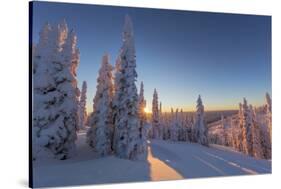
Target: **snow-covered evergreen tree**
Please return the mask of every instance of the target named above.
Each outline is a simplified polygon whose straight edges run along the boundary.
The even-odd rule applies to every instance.
[[[33,53],[32,51],[33,59],[33,74],[36,74],[38,64],[40,64],[40,71],[44,72],[44,70],[41,69],[47,69],[47,67],[40,63],[42,62],[46,62],[51,55],[50,48],[49,49],[50,43],[48,40],[50,39],[50,34],[52,29],[50,24],[48,23],[46,23],[43,27],[39,33],[39,39],[38,44],[33,44]],[[45,72],[46,77],[47,77],[47,72],[46,74]],[[46,70],[45,71],[46,72]]]
[[[179,129],[179,139],[177,140],[181,141],[184,141],[184,132],[183,117],[183,110],[181,109],[178,114],[180,115],[178,115]]]
[[[168,137],[169,135],[168,139],[171,139],[172,137],[172,133],[173,135],[172,129],[174,121],[174,112],[173,108],[171,108],[170,113],[168,119]]]
[[[235,130],[236,136],[236,143],[237,141],[236,146],[238,148],[235,148],[239,151],[243,151],[241,152],[245,151],[244,149],[243,136],[243,132],[242,134],[244,126],[243,125],[243,107],[242,103],[239,103],[238,122],[239,120],[239,129],[237,129]]]
[[[196,111],[194,115],[192,115],[190,125],[191,123],[191,135],[190,140],[193,142],[197,142],[196,132],[197,130],[195,125],[196,115]]]
[[[253,124],[253,120],[252,115],[249,109],[247,102],[247,101],[244,97],[243,101],[242,110],[242,122],[241,120],[242,127],[241,125],[242,130],[242,134],[243,148],[243,152],[249,155],[253,154],[252,153],[252,135],[251,128]]]
[[[242,152],[248,155],[264,159],[271,159],[271,146],[266,119],[267,105],[265,106],[257,107],[253,108],[252,105],[248,105],[247,101],[244,97],[243,104],[239,103],[239,110],[238,115],[232,116],[230,122],[230,127],[227,131],[228,135],[228,145],[232,146],[237,150]]]
[[[272,112],[272,101],[270,96],[269,93],[266,93],[266,102],[267,110],[268,112]]]
[[[185,121],[185,123],[186,127],[185,125],[186,129],[186,141],[191,142],[191,127],[192,129],[191,120],[189,114],[184,115],[186,116]]]
[[[87,85],[86,81],[83,81],[81,94],[79,104],[79,129],[84,129],[85,127],[86,122],[87,118],[86,103],[86,99],[87,99],[86,95],[87,91]]]
[[[113,146],[116,156],[121,158],[132,159],[144,159],[146,153],[141,152],[143,148],[141,145],[142,144],[141,140],[142,140],[140,132],[140,121],[138,115],[138,96],[137,89],[135,83],[137,77],[136,68],[135,50],[134,41],[133,26],[130,18],[127,14],[125,18],[125,23],[123,31],[123,45],[120,52],[120,61],[119,70],[116,70],[115,75],[115,85],[114,108],[114,127],[115,125],[114,134],[114,142]]]
[[[144,110],[145,110],[146,104],[146,100],[144,98],[144,87],[143,82],[141,82],[140,89],[139,98],[138,96],[139,108],[139,116],[141,123],[141,125],[144,125],[146,122],[146,114]]]
[[[241,117],[243,116],[243,109],[242,111],[243,106],[242,103],[239,103],[239,107],[238,116]]]
[[[120,89],[119,85],[119,81],[120,81],[122,75],[121,74],[121,62],[120,51],[119,54],[117,57],[113,71],[113,84],[114,82],[113,88],[114,86],[113,95],[114,95],[112,104],[113,108],[112,112],[113,116],[113,122],[115,125],[115,121],[117,117],[118,112],[118,108],[117,107],[119,104],[120,103],[117,98],[117,94]]]
[[[168,140],[170,136],[169,135],[169,125],[170,127],[169,122],[169,117],[167,113],[166,112],[161,114],[161,119],[163,131],[163,138],[164,140]]]
[[[272,104],[270,95],[267,92],[266,95],[266,100],[265,111],[265,115],[261,117],[266,120],[263,129],[261,129],[261,134],[263,141],[263,145],[262,143],[264,150],[265,158],[267,159],[271,159],[272,153]]]
[[[158,99],[158,95],[156,89],[154,89],[152,104],[152,132],[153,138],[157,139],[161,139],[160,127],[159,112]]]
[[[46,24],[40,34],[39,42],[36,48],[34,63],[36,66],[33,71],[33,97],[34,101],[33,112],[33,142],[37,149],[40,148],[40,150],[35,150],[35,153],[46,151],[52,152],[55,157],[62,160],[70,157],[74,153],[75,149],[76,131],[78,127],[78,114],[77,116],[79,89],[77,88],[76,71],[79,61],[79,52],[76,46],[76,36],[73,31],[69,32],[65,21],[53,27],[48,24]]]
[[[93,102],[94,102],[93,109],[94,111],[90,122],[89,123],[90,128],[87,134],[87,141],[90,146],[93,147],[94,151],[98,153],[101,156],[109,155],[112,151],[113,129],[112,107],[113,89],[112,76],[112,72],[113,68],[109,62],[109,57],[107,54],[103,56],[102,61],[101,67],[99,71],[99,75],[97,81],[97,88],[95,96]]]
[[[234,120],[235,119],[231,118],[230,123],[230,130],[231,138],[230,145],[234,148],[238,150],[237,138],[237,134],[236,132],[237,128],[236,130]]]
[[[177,110],[174,112],[173,108],[171,108],[171,112],[170,123],[170,129],[169,127],[170,133],[170,139],[173,141],[177,141],[178,139],[177,124]]]
[[[178,110],[179,109],[176,109],[175,114],[171,114],[174,116],[172,116],[172,120],[170,128],[170,139],[174,141],[179,141],[181,128],[180,121],[180,116]]]
[[[147,144],[148,128],[149,130],[148,126],[146,114],[144,110],[145,110],[146,104],[146,100],[144,98],[144,87],[143,82],[141,82],[140,91],[138,99],[139,106],[138,104],[139,109],[139,113],[140,127],[140,135],[141,133],[140,139],[141,137],[140,144],[140,153],[143,153],[146,158],[147,154]]]
[[[223,136],[222,141],[223,145],[227,145],[228,141],[227,138],[227,134],[226,123],[225,119],[223,115],[221,115],[221,125],[223,132]]]
[[[253,124],[251,128],[252,138],[252,153],[251,155],[255,157],[260,159],[264,158],[264,154],[262,146],[262,142],[260,132],[260,127],[257,122],[256,119],[256,114],[252,107],[253,106],[249,106],[250,112],[252,116],[252,122]]]
[[[206,125],[204,119],[204,107],[201,98],[200,94],[197,100],[197,106],[195,122],[194,126],[195,126],[196,141],[201,144],[207,146],[208,146],[207,130]]]
[[[159,105],[159,127],[160,131],[159,133],[160,135],[160,139],[164,139],[167,135],[167,128],[165,120],[165,117],[163,113],[162,112],[162,102],[160,102]]]
[[[186,122],[184,114],[183,109],[181,109],[179,115],[179,126],[180,124],[179,139],[181,141],[188,141],[188,136]]]
[[[269,94],[270,93],[266,93],[266,113],[267,125],[268,131],[270,138],[270,142],[271,144],[272,136],[272,104],[271,106],[272,102],[271,98]]]

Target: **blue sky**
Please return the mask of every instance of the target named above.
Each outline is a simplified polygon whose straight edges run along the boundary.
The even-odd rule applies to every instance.
[[[260,105],[264,103],[265,92],[271,93],[271,17],[265,16],[244,15],[200,12],[120,7],[74,4],[39,2],[35,2],[33,12],[33,42],[37,43],[40,30],[46,21],[55,24],[65,19],[70,29],[74,29],[77,34],[80,53],[80,64],[78,70],[78,82],[80,88],[84,79],[88,84],[88,94],[87,105],[88,111],[92,111],[92,101],[96,88],[96,80],[103,53],[109,53],[111,64],[115,64],[117,54],[122,44],[122,31],[125,14],[129,14],[133,21],[134,27],[138,77],[137,86],[142,80],[144,83],[145,97],[147,101],[147,108],[150,109],[154,87],[159,92],[159,99],[162,103],[163,109],[167,111],[172,107],[177,108],[182,108],[187,111],[194,110],[198,94],[201,94],[206,110],[237,109],[239,103],[245,96],[252,105]]]

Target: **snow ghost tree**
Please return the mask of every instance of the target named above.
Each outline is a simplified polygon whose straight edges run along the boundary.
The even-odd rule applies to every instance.
[[[39,34],[39,41],[37,45],[36,44],[32,45],[35,47],[32,53],[33,61],[32,59],[33,81],[33,120],[32,139],[33,159],[36,159],[37,153],[42,150],[42,146],[39,145],[41,137],[40,139],[38,134],[42,127],[46,124],[47,120],[42,115],[40,115],[38,111],[41,109],[44,110],[43,104],[44,106],[44,101],[39,98],[47,93],[43,94],[43,89],[48,87],[48,86],[51,81],[51,77],[48,71],[48,62],[50,62],[49,58],[51,55],[48,41],[50,37],[50,34],[52,29],[50,24],[46,23],[41,30]],[[39,117],[42,120],[46,120],[44,123],[38,121]]]
[[[160,128],[159,111],[158,107],[159,109],[158,102],[158,95],[156,89],[154,89],[152,104],[152,133],[153,138],[158,139],[160,139]]]
[[[200,94],[197,100],[197,107],[195,121],[194,125],[195,129],[195,137],[197,142],[203,145],[208,146],[207,131],[207,130],[204,119],[204,107],[201,98]]]
[[[166,139],[167,133],[167,129],[165,121],[165,118],[162,112],[162,104],[160,101],[159,106],[159,111],[158,109],[159,116],[158,114],[159,120],[160,136],[161,139]]]
[[[171,139],[173,134],[173,129],[172,129],[174,122],[174,112],[173,108],[171,108],[168,122],[168,139]]]
[[[253,124],[253,120],[252,115],[247,103],[247,101],[244,97],[243,101],[242,110],[242,122],[241,120],[242,126],[241,125],[242,130],[242,134],[243,148],[243,152],[249,155],[253,154],[252,153],[252,135],[251,128]]]
[[[243,107],[242,103],[239,103],[239,108],[238,117],[239,123],[240,127],[239,125],[239,130],[234,132],[236,132],[236,149],[238,149],[240,151],[245,152],[244,148],[243,139],[243,132],[242,134],[244,126],[243,125]]]
[[[264,158],[264,155],[261,143],[262,143],[261,138],[260,132],[260,127],[257,122],[256,119],[256,114],[253,109],[252,106],[249,106],[250,112],[252,116],[252,122],[253,124],[251,128],[252,138],[252,153],[251,155],[257,158],[261,158],[260,159]]]
[[[141,153],[147,154],[147,144],[148,128],[147,120],[145,110],[144,112],[146,105],[146,100],[144,98],[144,87],[143,82],[141,82],[140,91],[138,99],[138,103],[139,111],[138,109],[140,124],[140,130],[141,138],[140,142],[143,144],[140,144],[140,149]],[[146,156],[148,155],[143,155]]]
[[[227,131],[226,126],[226,122],[223,115],[221,115],[221,125],[223,132],[222,144],[227,145],[228,143]]]
[[[196,132],[197,130],[195,126],[196,115],[196,111],[195,114],[191,117],[191,121],[190,126],[191,124],[190,128],[191,126],[191,137],[190,138],[191,142],[197,142]]]
[[[163,130],[163,140],[168,140],[170,136],[169,135],[169,125],[170,127],[169,121],[169,117],[167,113],[165,112],[166,113],[161,113],[161,118],[160,116],[161,123]]]
[[[170,139],[174,141],[178,141],[179,139],[180,130],[180,126],[179,115],[178,110],[177,108],[175,114],[172,113],[173,117],[172,115],[172,120],[170,130]]]
[[[265,111],[265,115],[263,116],[265,120],[266,120],[263,128],[261,129],[262,131],[261,135],[262,135],[264,150],[265,157],[266,159],[270,159],[272,155],[272,119],[272,111],[271,98],[269,94],[267,92],[266,94],[266,100]]]
[[[101,156],[109,155],[112,151],[113,126],[112,113],[112,103],[113,93],[112,72],[113,68],[110,64],[108,55],[103,55],[101,67],[99,71],[99,75],[97,79],[97,87],[95,96],[93,102],[94,103],[93,108],[93,112],[92,117],[89,122],[90,129],[88,130],[87,137],[87,141],[90,146],[93,147],[94,151],[98,153]]]
[[[266,93],[266,104],[268,112],[272,112],[272,104],[271,106],[272,102],[271,98],[269,94],[270,93]]]
[[[146,116],[145,111],[144,111],[146,106],[146,102],[144,98],[144,89],[143,82],[141,82],[140,91],[138,100],[139,104],[139,113],[140,117],[139,115],[141,121],[144,122],[146,121]]]
[[[86,105],[86,97],[87,89],[87,85],[86,81],[83,81],[81,94],[79,104],[79,129],[84,129],[85,127],[86,122],[87,118]]]
[[[266,94],[266,114],[267,124],[268,132],[270,136],[270,143],[272,139],[272,104],[271,106],[272,102],[270,95],[267,92]]]
[[[113,108],[113,123],[115,123],[115,118],[116,118],[118,113],[118,109],[117,107],[119,104],[119,100],[118,102],[116,94],[118,93],[120,86],[119,88],[119,84],[118,86],[121,76],[121,59],[120,54],[119,54],[116,60],[115,65],[113,71],[113,78],[114,88],[113,93],[114,95],[112,104]]]
[[[188,141],[189,139],[188,140],[187,129],[186,122],[184,114],[183,109],[181,109],[179,119],[180,117],[180,127],[179,140],[184,141]]]
[[[77,137],[76,132],[78,125],[78,105],[79,89],[77,88],[76,71],[79,61],[79,52],[76,46],[76,36],[73,31],[69,32],[66,23],[62,22],[56,26],[52,27],[48,24],[46,24],[40,34],[39,42],[36,48],[34,63],[33,78],[33,97],[34,101],[33,112],[33,143],[36,147],[35,153],[50,151],[56,158],[63,160],[69,158],[75,151],[75,141]]]
[[[125,23],[123,31],[123,44],[121,48],[120,55],[120,59],[119,70],[115,70],[115,82],[114,109],[115,114],[114,117],[114,141],[113,145],[114,151],[117,157],[135,160],[138,159],[143,159],[146,153],[142,153],[141,140],[142,140],[140,130],[140,123],[138,111],[138,96],[137,89],[135,84],[137,76],[136,69],[135,49],[134,42],[133,26],[130,18],[127,14],[125,18]]]
[[[139,97],[138,96],[139,115],[140,122],[141,128],[140,126],[141,133],[142,135],[146,135],[144,131],[145,131],[145,128],[144,128],[146,124],[147,120],[146,119],[146,114],[144,110],[145,110],[146,104],[146,100],[144,98],[144,89],[143,82],[141,82]]]

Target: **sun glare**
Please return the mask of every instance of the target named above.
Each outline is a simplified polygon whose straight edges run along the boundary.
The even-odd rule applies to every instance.
[[[145,114],[146,113],[151,113],[151,112],[146,106],[144,109]]]

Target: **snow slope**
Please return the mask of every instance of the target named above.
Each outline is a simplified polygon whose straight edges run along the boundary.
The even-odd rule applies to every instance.
[[[121,159],[111,156],[103,158],[97,158],[90,147],[86,144],[85,131],[81,131],[78,135],[77,148],[77,155],[71,159],[62,161],[58,160],[42,159],[34,163],[34,187],[43,187],[60,186],[109,183],[164,180],[169,180],[187,178],[191,178],[240,175],[257,174],[271,173],[271,162],[266,160],[258,160],[235,151],[229,148],[213,145],[209,148],[197,144],[181,142],[177,142],[157,140],[152,140],[149,144],[148,158],[147,161],[133,161]]]
[[[267,160],[260,160],[250,157],[226,147],[215,145],[213,145],[209,148],[195,143],[173,142],[162,141],[153,141],[151,144],[152,151],[152,155],[163,161],[171,167],[178,171],[184,178],[194,178],[205,177],[224,176],[243,175],[254,174],[260,174],[271,173],[271,162]]]

